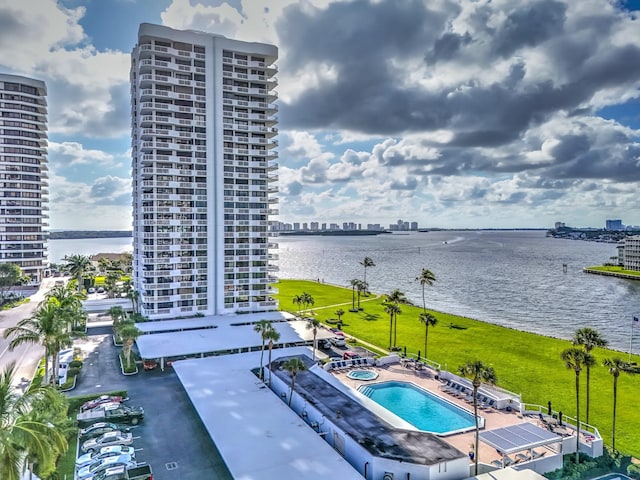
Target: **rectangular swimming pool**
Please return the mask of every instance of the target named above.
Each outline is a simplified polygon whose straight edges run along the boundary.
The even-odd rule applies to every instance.
[[[380,405],[414,426],[420,430],[441,435],[452,434],[475,429],[475,422],[473,414],[411,383],[395,381],[388,381],[379,383],[360,386],[359,391]],[[484,419],[479,418],[481,426]]]

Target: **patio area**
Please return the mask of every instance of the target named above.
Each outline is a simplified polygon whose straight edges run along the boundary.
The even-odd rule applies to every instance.
[[[426,367],[416,369],[414,365],[409,365],[404,362],[385,365],[369,366],[356,366],[355,369],[368,369],[374,371],[379,375],[374,382],[397,381],[410,382],[415,384],[446,401],[454,404],[473,414],[473,404],[466,401],[463,396],[455,395],[447,388],[444,379],[436,379],[436,371]],[[485,427],[481,432],[487,432],[504,428],[529,423],[539,430],[544,429],[536,415],[523,415],[518,411],[485,407],[478,410],[479,416],[484,417]],[[522,452],[511,449],[507,452],[497,450],[494,444],[487,443],[481,439],[479,447],[479,462],[497,468],[501,468],[506,459],[508,465],[524,464],[530,460],[531,450],[523,446]],[[559,435],[554,435],[545,429],[544,432],[549,433],[548,441],[536,446],[533,456],[537,458],[545,456],[545,461],[562,451],[563,438]],[[446,442],[465,453],[473,451],[475,431],[447,435],[440,437]],[[348,377],[351,369],[332,370],[331,373],[347,385],[357,390],[360,386],[373,383]],[[493,393],[490,388],[483,387],[484,392]],[[494,397],[500,396],[504,392],[496,391]],[[470,465],[474,462],[470,459]]]

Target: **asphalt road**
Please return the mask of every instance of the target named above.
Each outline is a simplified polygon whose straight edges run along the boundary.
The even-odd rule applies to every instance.
[[[123,376],[120,370],[117,348],[113,345],[110,326],[89,327],[87,338],[78,342],[86,355],[83,367],[74,390],[67,392],[68,397],[93,393],[97,394],[115,390],[127,389],[129,398],[128,404],[134,406],[141,405],[145,411],[144,421],[132,429],[137,461],[149,463],[152,467],[155,480],[200,480],[204,479],[225,480],[232,478],[173,370],[169,367],[163,373],[158,369],[151,371],[140,371],[137,375]]]
[[[37,366],[39,361],[44,354],[44,350],[39,344],[24,344],[11,351],[8,346],[11,339],[4,339],[4,332],[7,328],[15,326],[19,321],[32,315],[35,310],[47,291],[54,285],[55,280],[60,280],[60,278],[47,278],[42,283],[40,290],[30,297],[30,302],[8,310],[0,311],[0,371],[3,371],[12,362],[16,362],[16,371],[14,375],[14,384],[20,386],[27,385],[20,379],[25,378],[31,379]]]

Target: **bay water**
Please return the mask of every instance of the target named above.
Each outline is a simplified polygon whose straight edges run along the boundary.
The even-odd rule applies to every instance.
[[[631,319],[640,313],[640,282],[583,273],[583,267],[602,264],[617,253],[614,244],[546,238],[544,231],[439,231],[369,236],[282,236],[275,239],[279,244],[279,277],[289,279],[309,279],[348,287],[351,279],[363,279],[364,269],[359,263],[368,255],[376,265],[367,269],[367,281],[372,292],[387,294],[397,287],[416,305],[422,305],[422,288],[416,280],[423,268],[431,270],[437,279],[434,285],[426,289],[427,307],[500,325],[559,338],[570,339],[576,329],[589,326],[598,330],[609,340],[611,347],[621,351],[640,352],[640,328],[632,332]],[[52,262],[58,262],[66,255],[132,251],[131,238],[103,238],[75,240],[51,240],[49,249]]]

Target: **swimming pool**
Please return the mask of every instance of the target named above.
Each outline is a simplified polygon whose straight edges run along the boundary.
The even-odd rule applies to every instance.
[[[359,391],[399,417],[421,430],[441,435],[445,435],[475,429],[474,415],[454,404],[450,403],[411,383],[395,381],[389,381],[359,387]],[[480,426],[484,422],[480,416]]]
[[[346,376],[352,379],[359,380],[367,381],[376,379],[378,377],[378,373],[374,371],[368,370],[352,370]]]

